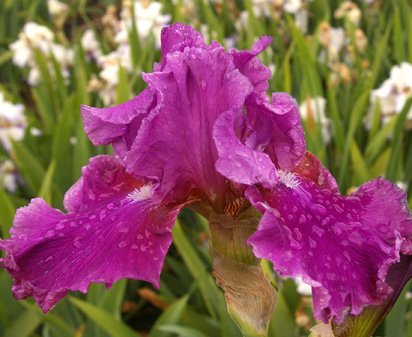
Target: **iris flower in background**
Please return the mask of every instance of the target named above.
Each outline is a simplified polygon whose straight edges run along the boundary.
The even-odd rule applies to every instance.
[[[271,260],[278,274],[288,277],[299,277],[312,286],[315,316],[325,322],[332,318],[339,323],[347,313],[358,315],[365,306],[381,304],[393,292],[387,271],[412,253],[412,218],[407,206],[405,193],[382,177],[366,183],[350,196],[340,196],[335,180],[314,155],[307,153],[297,105],[294,99],[284,93],[266,94],[270,72],[256,57],[270,44],[270,38],[262,37],[250,51],[225,50],[216,41],[207,46],[198,32],[182,24],[174,24],[162,30],[162,61],[154,66],[154,72],[142,74],[148,88],[131,100],[115,107],[101,109],[83,106],[82,113],[86,133],[95,145],[113,145],[115,155],[103,155],[92,158],[82,172],[82,176],[65,195],[64,203],[67,214],[52,208],[41,199],[33,199],[29,206],[18,209],[9,239],[1,241],[0,246],[7,253],[2,263],[14,279],[13,293],[18,300],[32,295],[44,312],[49,311],[70,289],[85,292],[92,281],[109,285],[121,278],[143,279],[157,287],[165,255],[172,241],[171,229],[180,210],[187,206],[207,217],[224,214],[236,219],[256,208],[263,216],[247,242],[257,257]]]

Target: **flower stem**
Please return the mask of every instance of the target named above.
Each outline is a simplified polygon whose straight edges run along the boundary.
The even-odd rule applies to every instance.
[[[244,215],[235,219],[225,214],[213,214],[209,220],[211,235],[211,252],[213,263],[213,275],[218,285],[223,289],[229,313],[241,330],[245,337],[266,337],[270,320],[275,307],[276,299],[276,293],[260,267],[260,261],[253,254],[252,250],[246,243],[247,238],[256,230],[258,218]]]

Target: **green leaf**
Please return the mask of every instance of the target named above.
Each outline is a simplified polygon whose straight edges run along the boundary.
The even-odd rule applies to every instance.
[[[32,310],[28,309],[28,310],[23,311],[23,313],[13,321],[12,325],[8,328],[3,336],[6,337],[28,337],[32,335],[41,323],[41,318]]]
[[[402,139],[404,136],[404,131],[406,118],[408,113],[412,106],[412,96],[406,102],[396,122],[393,134],[392,149],[390,159],[388,163],[387,171],[386,175],[388,179],[395,181],[399,179],[397,172],[398,172],[398,168],[401,163]]]
[[[163,312],[161,316],[159,317],[154,325],[151,330],[149,337],[170,337],[174,335],[170,333],[164,332],[160,329],[163,325],[174,324],[178,322],[183,312],[186,307],[189,297],[190,296],[186,295],[181,298],[175,302]]]
[[[207,337],[209,336],[195,329],[186,327],[183,327],[179,325],[167,324],[169,325],[164,325],[158,329],[165,332],[177,334],[180,337]]]
[[[12,153],[14,161],[19,170],[32,192],[35,193],[39,190],[44,177],[45,171],[42,165],[36,157],[26,148],[22,142],[12,142],[12,147],[13,151]]]
[[[40,189],[38,193],[38,196],[44,199],[47,203],[51,203],[52,189],[54,172],[55,172],[56,165],[55,161],[52,161],[49,166],[42,182]]]
[[[9,235],[9,230],[12,224],[15,212],[15,208],[9,196],[6,191],[2,188],[0,188],[0,219],[1,233],[3,238],[7,238]]]
[[[111,337],[136,337],[141,336],[124,323],[118,320],[113,317],[108,313],[101,309],[91,304],[73,297],[70,297],[70,302],[72,303],[84,313],[103,330],[107,332]]]

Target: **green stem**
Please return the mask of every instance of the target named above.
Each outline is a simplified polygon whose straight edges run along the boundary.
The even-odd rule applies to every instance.
[[[223,289],[229,313],[241,330],[245,337],[266,337],[270,319],[275,307],[276,293],[260,267],[260,260],[256,259],[251,249],[246,243],[247,238],[255,231],[259,220],[254,214],[244,214],[237,219],[225,214],[212,214],[209,220],[211,235],[211,252],[213,263],[213,275],[218,285]]]

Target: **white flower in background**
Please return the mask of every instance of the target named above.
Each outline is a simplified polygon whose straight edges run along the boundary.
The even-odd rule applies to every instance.
[[[309,129],[312,127],[314,123],[321,128],[322,136],[325,143],[329,143],[331,138],[330,129],[330,119],[326,117],[325,111],[326,103],[326,98],[320,97],[308,98],[299,106],[300,114],[301,118],[305,121]]]
[[[388,79],[384,81],[380,87],[372,91],[370,99],[372,103],[371,113],[375,112],[376,105],[379,103],[382,120],[385,125],[393,115],[401,112],[408,98],[412,96],[412,64],[403,61],[400,65],[397,65],[392,68]],[[412,107],[407,114],[407,119],[410,125],[412,121]]]
[[[60,66],[63,77],[69,77],[69,68],[73,63],[73,51],[59,44],[54,42],[54,34],[50,29],[33,22],[27,22],[18,36],[20,38],[9,46],[13,53],[13,63],[20,68],[26,67],[30,67],[28,80],[29,84],[33,86],[38,84],[40,79],[40,73],[35,61],[34,50],[37,49],[45,56],[50,72],[53,73],[53,67],[51,61],[52,54]]]
[[[357,4],[353,2],[349,1],[344,1],[335,12],[335,18],[340,19],[342,18],[353,24],[357,26],[359,24],[361,17],[361,11]]]
[[[81,44],[86,56],[89,60],[93,59],[97,61],[102,54],[100,43],[97,39],[96,36],[95,32],[91,29],[87,29],[83,34],[81,40]]]
[[[328,22],[322,22],[319,27],[318,38],[320,44],[323,48],[319,56],[320,62],[326,62],[331,67],[337,62],[339,62],[339,55],[342,49],[347,41],[345,31],[343,28],[336,28],[332,27]]]
[[[0,185],[4,188],[9,192],[13,192],[16,190],[17,186],[17,178],[16,169],[12,161],[8,159],[0,163]]]
[[[60,17],[65,16],[68,9],[68,5],[57,0],[47,0],[48,9],[51,16],[56,17]]]
[[[34,137],[38,137],[42,135],[42,131],[39,129],[35,127],[31,127],[30,130],[30,134]]]
[[[29,22],[24,25],[23,29],[19,35],[19,39],[11,44],[10,43],[10,48],[13,52],[13,63],[19,67],[30,66],[33,62],[34,57],[33,54],[33,49],[37,48],[44,53],[48,53],[50,45],[53,41],[54,35],[52,31],[46,27],[33,22]]]
[[[6,150],[11,150],[11,144],[10,140],[14,140],[18,141],[23,139],[26,125],[27,124],[26,119],[24,115],[24,106],[21,104],[14,104],[5,100],[4,95],[1,91],[0,94],[0,141],[3,145]]]
[[[302,9],[303,3],[303,1],[299,0],[285,0],[284,3],[283,7],[284,11],[288,13],[295,14]]]
[[[298,28],[305,34],[307,30],[308,20],[308,16],[307,3],[313,0],[252,0],[252,9],[255,16],[259,18],[261,17],[276,18],[276,19],[280,17],[282,13],[294,14],[295,19],[295,23]],[[248,29],[248,15],[246,11],[241,13],[237,23],[235,25],[244,29]]]
[[[407,192],[408,188],[408,184],[406,182],[402,181],[398,181],[397,183],[396,181],[396,185],[401,189],[406,192]]]
[[[297,292],[302,295],[307,296],[312,296],[312,287],[308,284],[304,282],[303,282],[302,278],[298,277],[294,279],[297,286]]]
[[[131,0],[123,1],[123,8],[120,15],[122,20],[121,19],[119,30],[115,37],[115,41],[120,44],[124,44],[128,43],[128,34],[132,26],[132,13],[134,17],[136,24],[138,34],[143,41],[147,39],[152,34],[155,39],[156,47],[160,49],[160,37],[161,29],[171,21],[171,15],[162,15],[163,6],[160,2],[145,0],[135,0],[133,4],[134,9],[134,13],[132,11]]]

